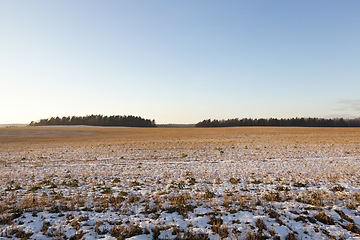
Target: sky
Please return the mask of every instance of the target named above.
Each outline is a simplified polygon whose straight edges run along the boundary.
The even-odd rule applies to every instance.
[[[98,0],[26,1],[1,0],[0,5],[0,123],[27,123],[44,118],[60,116],[83,116],[91,114],[140,116],[147,119],[155,119],[156,123],[194,123],[207,119],[250,118],[335,117],[354,118],[360,115],[360,0],[336,1],[331,0],[277,1],[262,0],[252,1],[230,0],[226,1],[202,0],[170,1],[166,0],[102,1]]]

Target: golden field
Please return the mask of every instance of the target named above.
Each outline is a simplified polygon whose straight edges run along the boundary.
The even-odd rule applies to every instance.
[[[254,139],[262,139],[270,138],[275,141],[280,141],[284,140],[293,141],[299,141],[303,143],[318,141],[334,141],[334,143],[346,143],[359,144],[360,128],[313,128],[291,127],[240,127],[218,128],[140,128],[118,127],[100,127],[53,126],[49,127],[31,127],[9,128],[0,128],[0,142],[2,146],[7,145],[20,146],[23,144],[27,145],[38,144],[65,144],[72,142],[92,143],[97,141],[99,142],[116,143],[124,141],[149,141],[154,140],[158,141],[177,140],[184,140],[197,139],[201,140],[214,138],[224,140],[233,138],[248,137],[251,142]],[[275,142],[269,142],[270,145]]]

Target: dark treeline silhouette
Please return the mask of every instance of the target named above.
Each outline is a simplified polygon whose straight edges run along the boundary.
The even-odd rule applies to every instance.
[[[85,116],[75,116],[69,117],[71,116],[65,117],[53,117],[46,119],[42,119],[36,122],[32,121],[29,126],[57,125],[79,125],[102,126],[117,126],[140,127],[156,127],[155,120],[144,119],[140,117],[136,116],[125,116],[115,115],[111,116],[95,115],[89,115]]]
[[[194,127],[222,127],[245,126],[287,126],[310,127],[360,127],[360,118],[350,119],[336,118],[332,119],[316,118],[299,118],[279,119],[275,118],[263,119],[264,118],[257,119],[245,118],[241,119],[235,118],[236,119],[219,120],[215,120],[208,119],[197,123]]]

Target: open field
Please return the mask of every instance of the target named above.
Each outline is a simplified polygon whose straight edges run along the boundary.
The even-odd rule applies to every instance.
[[[200,239],[356,239],[360,236],[360,128],[286,128],[264,127],[212,128],[149,128],[63,127],[0,128],[0,238],[49,239]]]

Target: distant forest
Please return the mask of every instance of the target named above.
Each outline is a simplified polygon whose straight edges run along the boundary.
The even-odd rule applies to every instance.
[[[279,119],[275,118],[263,119],[264,118],[257,119],[245,118],[241,119],[235,118],[236,119],[218,120],[214,120],[208,119],[197,123],[194,127],[223,127],[246,126],[285,126],[308,127],[360,127],[360,118],[350,119],[336,118],[332,119],[316,118],[303,118]]]
[[[79,125],[102,126],[117,126],[140,127],[156,127],[155,120],[151,120],[142,118],[137,116],[125,116],[115,115],[111,116],[95,115],[89,115],[85,116],[75,116],[61,117],[63,118],[57,117],[53,117],[46,119],[42,119],[36,122],[32,121],[29,126],[59,125]]]

